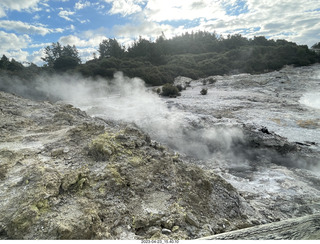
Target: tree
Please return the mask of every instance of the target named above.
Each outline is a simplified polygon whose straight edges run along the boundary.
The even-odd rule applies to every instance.
[[[7,70],[14,71],[20,71],[24,69],[24,67],[21,63],[16,61],[16,60],[12,58],[11,63],[10,61],[7,67]]]
[[[41,58],[44,61],[48,63],[46,64],[50,67],[53,67],[55,60],[61,56],[62,54],[62,47],[60,43],[58,42],[56,43],[52,43],[52,46],[47,46],[44,51],[46,56]]]
[[[145,57],[150,53],[151,47],[151,42],[145,39],[140,36],[138,41],[135,41],[132,46],[128,49],[128,53],[130,57]]]
[[[103,42],[99,44],[99,48],[98,51],[100,54],[99,58],[101,59],[111,57],[120,58],[123,56],[124,52],[124,47],[120,45],[116,39],[109,39],[111,38],[101,41]]]
[[[273,45],[275,44],[273,40],[267,40],[266,37],[262,36],[254,36],[254,39],[250,42],[254,45],[259,46],[268,46]]]
[[[79,56],[79,53],[75,45],[72,46],[68,45],[66,46],[64,46],[62,50],[62,54],[61,57],[69,57],[75,59],[73,60],[79,64],[81,63],[81,60]]]
[[[57,71],[61,71],[63,72],[72,69],[76,68],[79,64],[76,58],[69,56],[62,56],[58,58],[57,58],[54,63],[53,68]]]
[[[45,55],[47,56],[40,58],[46,62],[48,66],[56,69],[62,71],[64,71],[71,68],[74,68],[81,63],[81,59],[80,59],[78,51],[75,45],[71,46],[70,45],[64,46],[60,46],[62,45],[58,42],[56,43],[52,43],[52,46],[47,46],[45,49]]]
[[[0,69],[7,69],[7,68],[10,63],[9,59],[4,55],[3,55],[0,61]]]

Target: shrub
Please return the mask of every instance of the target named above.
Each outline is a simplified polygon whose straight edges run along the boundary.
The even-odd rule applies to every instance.
[[[208,89],[207,88],[203,88],[200,92],[201,95],[206,95],[208,91]]]
[[[161,95],[164,96],[168,96],[173,97],[178,96],[180,95],[179,91],[177,87],[169,83],[168,83],[164,85],[163,84],[162,91]]]
[[[209,84],[215,84],[213,83],[217,82],[217,80],[213,78],[209,78],[209,80],[208,78]]]
[[[180,92],[184,89],[183,88],[181,84],[180,84],[176,85],[176,86],[179,92]]]

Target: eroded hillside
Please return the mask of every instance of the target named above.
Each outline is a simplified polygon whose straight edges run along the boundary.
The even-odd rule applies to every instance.
[[[182,161],[177,154],[168,150],[132,125],[115,123],[89,117],[79,109],[62,103],[36,102],[1,92],[0,97],[0,221],[0,239],[143,239],[147,238],[166,239],[189,239],[241,228],[253,225],[254,221],[249,217],[254,215],[254,210],[245,203],[232,186],[211,170],[205,170]]]

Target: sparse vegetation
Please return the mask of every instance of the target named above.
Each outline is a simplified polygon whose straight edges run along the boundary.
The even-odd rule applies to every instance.
[[[209,78],[208,80],[209,84],[213,84],[217,82],[217,80],[212,78]]]
[[[207,88],[203,88],[200,92],[201,95],[207,95],[208,89]]]
[[[180,95],[179,91],[177,87],[169,83],[168,83],[164,85],[163,84],[162,91],[161,95],[164,96],[175,97]]]

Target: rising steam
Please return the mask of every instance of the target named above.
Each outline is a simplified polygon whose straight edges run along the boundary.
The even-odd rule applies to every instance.
[[[203,159],[211,157],[212,152],[219,150],[225,151],[229,151],[234,141],[242,140],[242,132],[239,128],[231,127],[215,127],[207,128],[203,127],[195,128],[193,124],[198,119],[196,116],[188,114],[169,106],[156,94],[146,88],[143,80],[136,78],[132,79],[124,76],[121,72],[117,72],[112,80],[105,80],[103,79],[94,81],[73,76],[55,77],[44,83],[39,82],[37,89],[42,92],[46,92],[50,97],[57,97],[84,110],[90,115],[112,120],[122,121],[133,123],[151,135],[154,139],[166,144],[170,147],[188,155]]]
[[[2,77],[0,81],[0,89],[21,95],[27,97],[40,100],[48,99],[53,101],[62,100],[86,111],[89,115],[99,117],[110,120],[127,122],[135,124],[150,135],[153,139],[165,144],[181,153],[204,160],[212,158],[219,154],[231,158],[231,161],[241,164],[241,162],[258,160],[261,155],[267,156],[272,160],[284,165],[289,165],[296,160],[278,156],[275,152],[269,153],[265,151],[254,149],[246,143],[242,129],[235,126],[216,126],[201,122],[199,116],[176,109],[172,100],[167,100],[167,102],[145,86],[144,81],[138,78],[129,78],[124,76],[121,72],[117,72],[111,80],[85,78],[78,74],[66,75],[42,76],[30,83],[26,84],[16,79],[11,79],[8,77]]]
[[[305,105],[311,107],[311,108],[320,109],[320,92],[311,92],[303,95],[300,100],[300,103]]]
[[[164,102],[159,96],[146,87],[143,80],[136,78],[129,78],[124,76],[121,72],[117,72],[111,80],[101,79],[94,79],[85,78],[80,75],[65,75],[43,76],[32,82],[32,84],[24,84],[17,80],[11,80],[6,82],[1,82],[3,90],[5,86],[7,91],[36,99],[62,100],[82,109],[92,116],[101,117],[105,119],[128,122],[133,123],[149,134],[156,140],[166,144],[182,153],[202,159],[210,158],[213,151],[229,151],[234,141],[241,141],[243,136],[242,132],[239,128],[231,127],[212,127],[198,126],[195,128],[194,124],[198,124],[198,117],[178,110]]]

